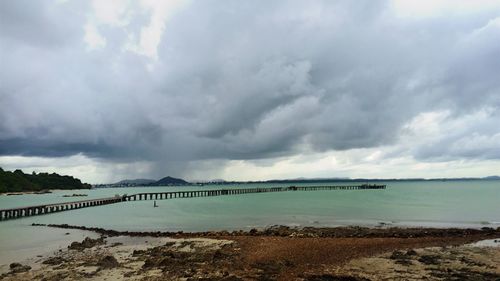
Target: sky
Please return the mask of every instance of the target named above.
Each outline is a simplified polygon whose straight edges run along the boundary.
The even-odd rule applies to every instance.
[[[4,169],[69,174],[91,183],[106,183],[135,178],[160,178],[168,175],[191,180],[264,180],[268,179],[352,177],[375,178],[402,178],[479,177],[500,174],[500,1],[438,0],[283,1],[201,0],[132,1],[98,0],[90,1],[68,0],[0,0],[0,166]]]

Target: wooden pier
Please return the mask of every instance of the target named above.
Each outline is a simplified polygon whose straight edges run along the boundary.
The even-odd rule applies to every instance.
[[[377,189],[385,189],[386,185],[371,185],[363,184],[365,185],[351,186],[296,186],[282,187],[260,188],[252,188],[230,189],[206,190],[185,191],[165,192],[141,193],[130,195],[124,195],[124,201],[151,200],[159,200],[181,198],[205,197],[229,195],[236,195],[252,193],[277,192],[292,191],[307,191],[330,190],[354,190]]]
[[[124,201],[122,197],[112,197],[108,198],[93,199],[80,201],[66,202],[50,204],[34,206],[13,208],[11,209],[0,209],[0,220],[5,220],[18,218],[39,215],[54,213],[64,211],[96,206],[111,204],[120,202]]]
[[[387,185],[361,184],[363,185],[351,186],[290,186],[286,187],[254,188],[226,189],[208,190],[179,191],[167,192],[141,193],[131,195],[115,196],[115,197],[68,202],[25,207],[21,207],[9,209],[0,209],[0,221],[38,215],[41,215],[83,208],[110,204],[128,201],[149,200],[160,200],[180,198],[208,197],[215,196],[236,195],[254,193],[281,192],[290,191],[308,191],[331,190],[356,190],[379,189],[385,189]]]

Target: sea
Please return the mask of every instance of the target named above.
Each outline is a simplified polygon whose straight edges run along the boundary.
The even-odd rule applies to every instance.
[[[11,262],[33,256],[46,254],[65,247],[72,241],[79,241],[88,236],[96,236],[96,234],[84,231],[32,226],[33,223],[42,224],[64,224],[99,227],[107,229],[137,231],[182,231],[186,232],[220,230],[248,230],[252,228],[263,228],[275,225],[283,225],[295,227],[309,226],[324,227],[344,226],[397,227],[454,227],[465,228],[500,227],[500,180],[464,181],[449,181],[401,181],[379,182],[388,186],[383,190],[342,190],[320,191],[297,191],[179,199],[158,200],[154,208],[154,201],[132,201],[5,221],[0,221],[0,270]],[[253,184],[108,188],[85,190],[55,191],[48,194],[30,194],[10,196],[0,195],[0,209],[107,197],[145,192],[185,191],[191,190],[288,186],[284,184],[260,184]],[[320,185],[353,185],[357,183],[348,182],[342,183],[334,182]],[[62,197],[75,193],[87,194],[87,197]],[[319,185],[318,183],[294,183],[295,186]]]

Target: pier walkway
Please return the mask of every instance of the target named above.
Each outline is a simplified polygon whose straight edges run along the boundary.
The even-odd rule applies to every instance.
[[[7,209],[0,209],[0,221],[38,215],[41,215],[83,208],[111,204],[128,201],[151,200],[159,200],[181,198],[208,197],[215,196],[236,195],[254,193],[279,192],[292,191],[307,191],[330,190],[357,190],[380,189],[385,189],[387,185],[361,184],[363,185],[337,186],[290,186],[286,187],[254,188],[225,189],[207,190],[180,191],[164,192],[141,193],[130,195],[117,196],[108,198],[93,199],[78,201],[49,204],[34,206],[22,207]]]

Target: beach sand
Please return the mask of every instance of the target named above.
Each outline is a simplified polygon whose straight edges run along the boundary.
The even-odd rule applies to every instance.
[[[419,229],[374,229],[356,228],[308,229],[304,230],[277,227],[278,231],[257,231],[241,232],[178,233],[170,238],[156,232],[153,238],[151,233],[130,235],[101,231],[101,238],[74,242],[66,249],[54,254],[14,264],[11,270],[2,275],[2,280],[190,280],[308,280],[486,280],[500,280],[500,231],[492,229],[469,233],[446,229],[437,230]],[[470,244],[484,239],[490,239],[486,242]]]

